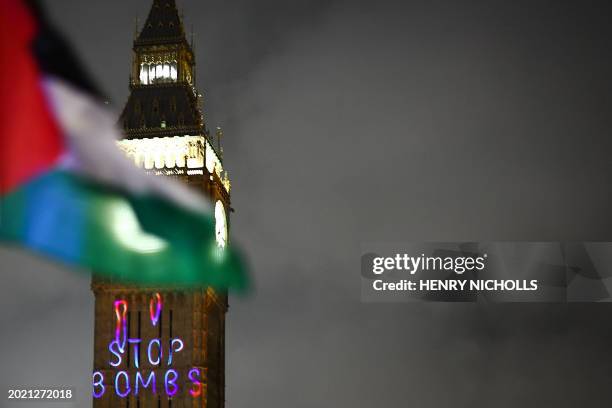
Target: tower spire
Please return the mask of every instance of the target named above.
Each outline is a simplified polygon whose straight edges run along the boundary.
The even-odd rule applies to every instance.
[[[193,134],[206,133],[206,126],[202,120],[201,109],[197,102],[197,97],[194,53],[186,38],[183,22],[179,15],[175,0],[153,0],[145,23],[138,34],[133,45],[134,56],[130,78],[131,93],[120,118],[127,137],[139,136],[157,137],[175,134]]]
[[[145,23],[136,41],[139,44],[166,42],[176,42],[185,41],[185,34],[182,20],[179,15],[175,0],[154,0]]]

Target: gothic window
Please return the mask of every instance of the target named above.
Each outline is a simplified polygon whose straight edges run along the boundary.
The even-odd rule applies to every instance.
[[[189,146],[188,150],[189,158],[196,158],[197,156],[198,150],[198,146],[194,143],[190,143]]]
[[[174,96],[172,96],[170,102],[170,109],[172,113],[175,113],[177,109],[176,102],[176,97]]]
[[[136,100],[134,106],[134,111],[136,114],[140,114],[141,112],[141,102],[138,100]]]
[[[145,116],[143,115],[141,115],[140,123],[140,127],[142,128],[146,128],[146,123]]]
[[[184,124],[184,116],[182,112],[180,115],[179,113],[178,120],[178,124],[179,126],[183,126]]]
[[[153,64],[149,64],[148,67],[149,72],[148,75],[148,84],[151,84],[154,80],[156,76],[155,73],[155,65]]]
[[[155,63],[151,63],[145,62],[141,63],[139,75],[140,83],[146,85],[163,82],[176,82],[177,78],[177,64],[176,60],[170,60],[171,56],[167,56]]]
[[[170,64],[166,62],[166,63],[163,64],[162,73],[162,80],[166,81],[170,79]]]
[[[159,112],[159,102],[158,98],[156,98],[153,100],[152,109],[153,113],[156,114]]]
[[[141,64],[139,77],[141,85],[142,84],[146,84],[145,85],[149,83],[149,77],[148,79],[149,71],[148,64],[142,63]]]
[[[173,82],[176,82],[177,78],[177,63],[174,59],[170,64],[170,77]]]

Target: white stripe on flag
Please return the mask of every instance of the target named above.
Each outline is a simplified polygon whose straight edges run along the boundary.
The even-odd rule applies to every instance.
[[[54,77],[45,77],[42,82],[43,87],[69,148],[68,154],[62,158],[60,165],[87,176],[99,182],[128,191],[136,195],[145,194],[156,194],[191,210],[212,215],[212,206],[207,198],[177,181],[163,177],[150,176],[133,164],[117,147],[116,142],[122,135],[117,127],[115,116],[108,108],[89,95]]]

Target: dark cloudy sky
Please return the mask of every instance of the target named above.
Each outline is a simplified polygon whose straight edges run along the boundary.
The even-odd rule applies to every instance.
[[[360,243],[368,241],[532,240],[612,240],[612,132],[612,12],[606,2],[519,1],[381,1],[181,0],[188,26],[195,25],[199,87],[205,91],[209,128],[221,124],[225,131],[225,162],[233,181],[232,233],[250,255],[257,287],[251,297],[231,300],[227,338],[227,407],[270,407],[608,407],[612,401],[612,307],[608,304],[367,304],[360,302]],[[88,402],[92,355],[93,301],[88,278],[2,248],[0,303],[2,385],[65,384],[77,387],[83,405]],[[145,18],[151,1],[82,1],[48,0],[52,16],[69,37],[118,110],[126,100],[134,17]]]

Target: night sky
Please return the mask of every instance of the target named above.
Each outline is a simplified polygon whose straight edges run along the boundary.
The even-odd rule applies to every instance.
[[[232,237],[250,256],[256,288],[247,298],[230,298],[227,333],[227,407],[538,407],[608,407],[612,401],[612,304],[458,304],[436,303],[369,304],[360,301],[360,246],[362,242],[485,240],[612,240],[612,10],[606,2],[518,1],[381,1],[181,0],[188,32],[195,29],[198,88],[204,91],[207,127],[223,126],[225,163],[232,180]],[[65,385],[77,388],[79,406],[89,405],[93,344],[93,298],[87,277],[6,248],[0,248],[0,367],[0,384],[5,388],[29,385]],[[48,0],[51,17],[70,39],[118,112],[126,100],[135,17],[143,24],[152,1],[80,1]]]

